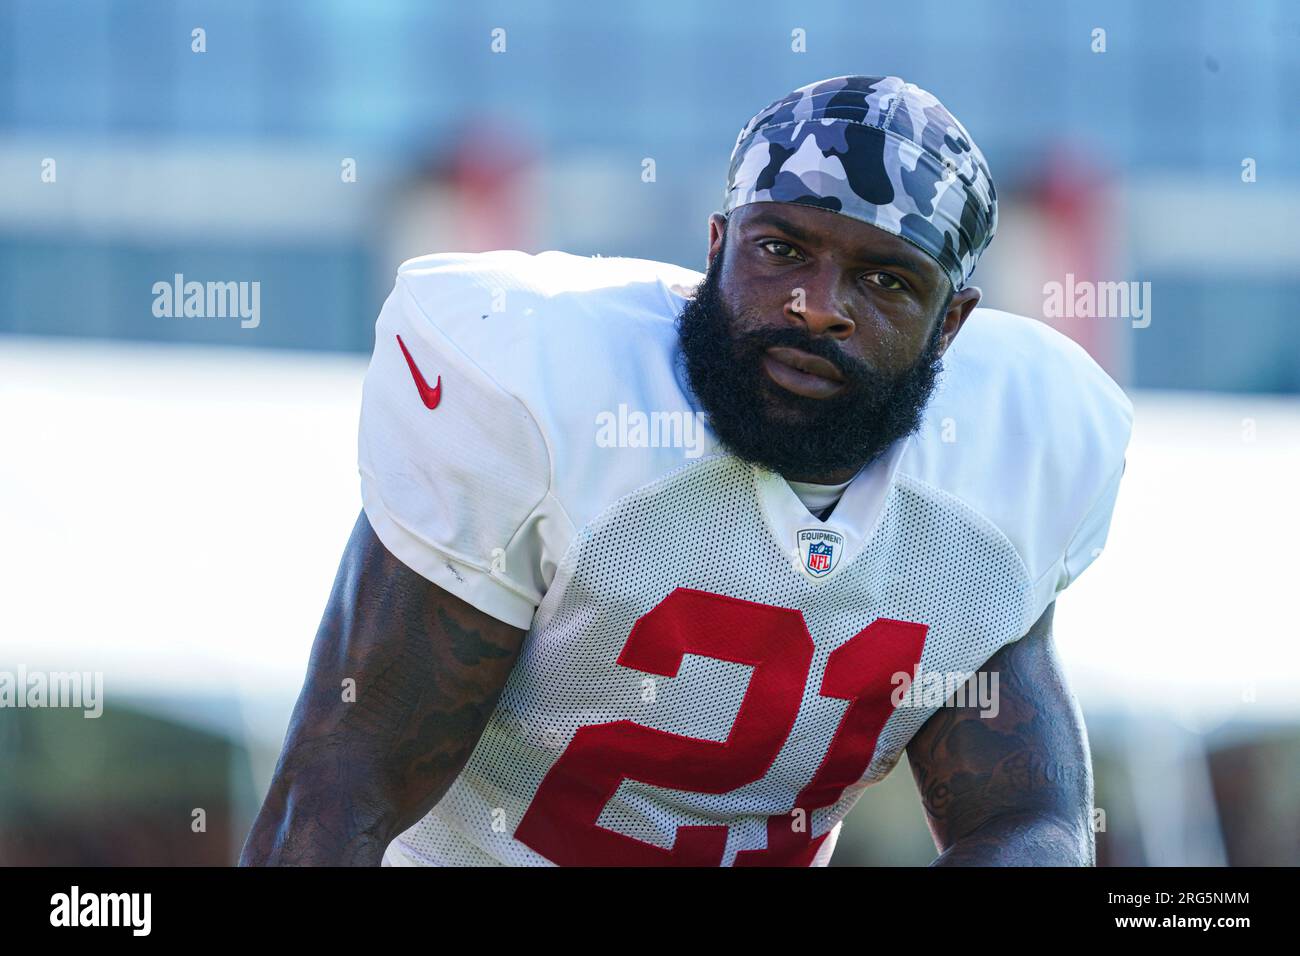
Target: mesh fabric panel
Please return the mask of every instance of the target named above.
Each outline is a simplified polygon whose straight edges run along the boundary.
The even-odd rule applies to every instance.
[[[879,523],[866,546],[825,580],[811,580],[799,571],[763,515],[752,468],[727,455],[696,461],[617,501],[575,536],[538,613],[499,704],[462,774],[431,814],[401,835],[393,848],[415,862],[452,865],[549,863],[512,836],[543,778],[580,727],[626,719],[664,732],[716,741],[726,740],[751,676],[749,666],[688,654],[674,678],[644,673],[615,663],[635,622],[680,586],[800,611],[816,646],[796,722],[762,779],[720,795],[671,790],[625,779],[600,814],[598,825],[659,847],[672,848],[678,826],[727,824],[726,866],[739,850],[765,848],[768,815],[787,813],[820,765],[849,703],[818,693],[829,654],[879,617],[928,625],[920,666],[925,672],[974,672],[1001,646],[1022,636],[1033,604],[1030,577],[1009,541],[992,524],[951,495],[901,474],[889,490]],[[809,831],[820,836],[841,820],[868,785],[885,777],[934,707],[897,708],[883,727],[866,772],[834,805],[813,811]]]

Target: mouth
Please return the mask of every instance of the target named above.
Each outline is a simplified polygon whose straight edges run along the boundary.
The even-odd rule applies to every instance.
[[[763,368],[769,379],[785,390],[804,397],[816,399],[825,399],[841,392],[845,387],[844,377],[837,367],[826,359],[793,347],[771,347],[766,350],[762,359]]]

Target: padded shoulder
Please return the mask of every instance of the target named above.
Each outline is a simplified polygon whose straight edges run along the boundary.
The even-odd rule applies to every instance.
[[[944,369],[922,424],[900,466],[909,475],[953,495],[994,523],[1014,545],[1036,587],[1038,613],[1092,561],[1104,543],[1131,433],[1133,409],[1129,398],[1080,345],[1040,321],[1002,311],[976,308],[944,356]]]

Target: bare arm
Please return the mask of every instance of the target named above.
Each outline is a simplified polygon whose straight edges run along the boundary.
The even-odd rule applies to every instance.
[[[348,543],[311,655],[306,681],[298,699],[271,786],[241,854],[241,865],[377,865],[392,838],[419,820],[441,798],[469,758],[504,687],[526,632],[486,615],[408,569],[384,548],[362,513]],[[355,702],[345,702],[344,680],[355,680]]]
[[[933,865],[1016,865],[1095,866],[1095,844],[1091,823],[1093,795],[1090,755],[1081,713],[1068,688],[1051,638],[1053,603],[1023,638],[1002,648],[987,661],[981,671],[998,674],[998,713],[982,719],[978,705],[939,708],[907,746],[908,756],[939,854]]]

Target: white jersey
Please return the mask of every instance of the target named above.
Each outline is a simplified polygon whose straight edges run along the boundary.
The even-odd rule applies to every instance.
[[[378,321],[375,351],[364,385],[359,456],[364,511],[382,543],[410,568],[486,613],[528,631],[520,657],[468,764],[436,807],[389,846],[388,865],[550,864],[820,865],[828,861],[840,822],[867,786],[885,777],[938,704],[932,694],[899,695],[914,675],[969,673],[1022,635],[1102,549],[1122,472],[1133,412],[1125,395],[1079,346],[1040,322],[990,309],[975,309],[945,354],[944,369],[919,431],[898,441],[853,480],[825,522],[810,514],[782,477],[725,454],[708,428],[681,373],[674,321],[701,274],[657,261],[507,252],[427,256],[404,263]]]

